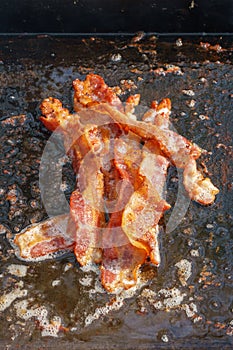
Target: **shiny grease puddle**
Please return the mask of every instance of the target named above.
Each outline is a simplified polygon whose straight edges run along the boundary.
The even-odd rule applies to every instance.
[[[130,41],[120,42],[101,39],[69,40],[42,38],[26,40],[25,48],[18,48],[19,43],[12,41],[3,41],[3,61],[0,67],[1,148],[0,203],[1,220],[0,227],[0,274],[1,284],[0,307],[0,338],[7,349],[27,345],[34,349],[44,346],[54,348],[53,338],[58,336],[61,347],[70,344],[80,348],[167,348],[179,347],[190,348],[205,346],[227,347],[232,345],[233,323],[232,280],[232,192],[230,175],[232,148],[232,93],[229,82],[233,72],[226,54],[202,52],[203,57],[195,57],[195,53],[190,53],[190,43],[179,47],[174,43],[160,44],[150,38],[139,47]],[[142,101],[145,105],[153,99],[170,98],[172,102],[172,121],[177,131],[208,151],[201,160],[206,164],[213,183],[221,190],[213,206],[205,207],[191,201],[187,212],[177,228],[169,233],[161,232],[160,237],[161,266],[157,269],[152,266],[143,266],[138,288],[118,295],[108,295],[102,288],[98,278],[98,267],[80,268],[73,254],[67,254],[50,261],[27,263],[17,259],[8,239],[28,225],[43,220],[47,217],[40,198],[39,181],[39,166],[43,150],[50,134],[39,122],[39,105],[43,98],[53,96],[62,100],[66,107],[72,109],[72,98],[71,83],[76,78],[84,77],[88,72],[94,72],[103,76],[110,86],[119,85],[123,93],[122,99],[129,94],[140,93]],[[74,186],[75,178],[69,161],[67,158],[63,167],[63,189],[68,200]],[[172,204],[176,201],[177,192],[177,173],[170,168],[167,185],[167,201]],[[59,138],[56,145],[56,158],[50,167],[56,170],[56,163],[65,156]],[[53,201],[53,179],[48,179],[51,184],[51,206],[56,214],[64,212],[58,201]],[[167,212],[161,225],[164,229],[171,213]],[[166,73],[170,63],[178,67],[171,73]],[[193,44],[193,49],[198,55],[199,46]],[[43,52],[42,62],[38,58],[39,52]],[[18,53],[14,63],[14,50]]]

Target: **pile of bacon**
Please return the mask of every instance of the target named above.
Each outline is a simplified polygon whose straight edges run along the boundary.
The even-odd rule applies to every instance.
[[[75,113],[71,114],[59,100],[49,97],[41,103],[41,120],[50,131],[58,130],[63,134],[65,150],[70,155],[76,176],[76,187],[70,198],[70,212],[67,229],[63,232],[56,230],[56,224],[65,219],[65,215],[56,217],[28,228],[14,238],[14,242],[19,248],[21,258],[28,260],[66,249],[73,250],[79,263],[83,266],[93,262],[100,264],[102,286],[108,291],[113,292],[120,288],[127,289],[136,284],[140,266],[147,261],[159,266],[160,260],[158,245],[158,223],[163,214],[170,206],[163,197],[163,190],[169,163],[183,169],[183,178],[184,186],[190,198],[202,204],[208,205],[212,203],[218,190],[211,182],[209,178],[204,178],[196,166],[196,160],[201,154],[200,148],[169,128],[169,119],[171,104],[169,99],[164,99],[161,103],[153,102],[139,122],[134,114],[135,106],[139,105],[140,95],[129,96],[124,105],[113,89],[107,86],[99,75],[89,74],[83,82],[77,79],[73,82],[74,92],[74,107]]]

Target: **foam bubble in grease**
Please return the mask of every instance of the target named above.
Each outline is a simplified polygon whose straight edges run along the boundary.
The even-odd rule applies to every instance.
[[[12,264],[7,267],[8,274],[9,272],[12,275],[14,275],[18,277],[25,277],[27,273],[28,266],[16,264]]]
[[[57,337],[59,331],[61,327],[61,318],[57,316],[54,316],[49,322],[48,315],[48,310],[43,306],[36,307],[36,306],[29,308],[29,301],[27,300],[23,300],[16,303],[15,303],[14,307],[16,311],[17,316],[21,318],[21,319],[28,320],[32,318],[37,318],[35,319],[39,322],[39,326],[41,329],[41,333],[42,337],[45,336]]]
[[[187,282],[190,277],[192,273],[192,266],[191,262],[186,259],[183,259],[174,265],[177,267],[178,267],[178,276],[180,281],[183,287],[187,285]]]
[[[148,283],[143,280],[139,278],[138,279],[137,284],[127,290],[122,289],[122,288],[117,290],[113,295],[114,297],[115,295],[115,299],[113,302],[112,300],[102,307],[97,307],[93,314],[90,314],[86,317],[85,322],[85,326],[89,326],[91,324],[95,321],[105,316],[110,312],[119,310],[120,309],[124,306],[124,300],[127,299],[132,298],[141,288],[147,284]],[[101,287],[101,291],[104,292],[103,288],[100,286],[100,282],[95,285],[95,288],[88,292],[91,294],[100,292],[98,288]]]
[[[21,289],[23,286],[23,282],[21,281],[22,282],[17,284],[15,289],[8,293],[4,293],[4,294],[0,296],[0,312],[1,312],[8,308],[16,299],[24,297],[27,295],[27,290],[23,289]]]

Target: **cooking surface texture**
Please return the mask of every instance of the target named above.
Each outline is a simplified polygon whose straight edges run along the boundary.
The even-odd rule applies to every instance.
[[[48,349],[68,347],[72,349],[147,349],[172,348],[187,349],[208,347],[230,349],[233,343],[232,256],[233,240],[232,211],[232,151],[233,73],[230,43],[216,38],[211,41],[203,38],[161,40],[154,37],[145,37],[141,34],[132,38],[53,38],[46,36],[30,38],[0,38],[0,138],[1,142],[0,209],[1,218],[0,229],[0,343],[4,349]],[[29,225],[44,220],[48,217],[40,197],[39,180],[39,167],[44,148],[50,135],[39,120],[39,105],[44,98],[52,96],[60,99],[66,107],[72,110],[72,81],[77,78],[82,79],[91,72],[101,75],[109,86],[118,86],[121,90],[121,100],[134,93],[141,93],[141,106],[137,112],[142,114],[152,99],[170,98],[172,103],[171,121],[177,131],[206,150],[199,162],[199,168],[206,172],[220,192],[212,205],[206,207],[190,201],[186,214],[174,230],[165,230],[172,210],[167,212],[161,223],[160,242],[161,264],[159,268],[147,265],[142,268],[140,285],[135,289],[119,295],[108,294],[100,285],[97,268],[80,268],[72,252],[49,260],[29,263],[19,260],[9,242],[14,235]],[[63,163],[62,188],[68,201],[74,187],[75,179],[70,160],[65,156],[61,138],[57,137],[54,147],[54,160],[47,165],[49,175],[47,181],[50,191],[47,197],[50,213],[56,215],[66,212],[60,197],[53,198],[59,191],[56,179],[58,166]],[[176,204],[180,175],[171,167],[166,187],[168,203]]]

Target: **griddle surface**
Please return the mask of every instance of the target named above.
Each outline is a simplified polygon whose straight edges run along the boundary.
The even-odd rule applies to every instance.
[[[161,38],[147,37],[135,42],[130,38],[74,38],[50,37],[46,36],[0,38],[0,135],[1,149],[0,198],[1,231],[0,238],[0,270],[1,286],[0,295],[7,294],[18,288],[27,290],[27,296],[18,298],[0,313],[0,342],[2,349],[63,349],[142,349],[177,348],[182,349],[231,348],[233,327],[232,279],[233,225],[232,176],[233,88],[232,79],[233,75],[231,42],[212,37],[212,45],[219,43],[225,50],[219,51],[200,48],[200,41],[211,41],[206,38],[183,38],[183,46],[176,46],[176,38]],[[44,98],[51,96],[61,99],[65,106],[72,111],[72,81],[76,78],[83,78],[90,72],[100,74],[110,86],[119,85],[124,92],[122,99],[133,93],[140,93],[143,106],[149,105],[151,100],[169,97],[172,102],[172,122],[177,131],[208,151],[201,160],[206,163],[211,180],[221,190],[214,204],[206,207],[191,202],[185,217],[173,232],[160,234],[162,263],[158,269],[151,267],[144,268],[142,273],[150,279],[147,285],[136,292],[134,296],[124,300],[124,306],[101,317],[85,328],[85,319],[98,308],[106,305],[114,296],[106,293],[91,293],[99,279],[95,273],[82,271],[71,253],[54,260],[35,263],[26,263],[17,259],[7,239],[28,225],[45,219],[47,215],[40,198],[39,185],[39,166],[42,153],[50,134],[39,121],[39,105]],[[29,300],[29,307],[44,306],[48,311],[48,318],[61,317],[63,327],[68,329],[58,333],[59,339],[42,336],[35,318],[24,319],[17,316],[15,305],[23,299]],[[164,310],[154,308],[142,294],[146,288],[158,292],[164,289],[177,288],[184,298],[180,306]],[[183,258],[191,262],[192,270],[187,286],[181,286],[176,265]],[[64,165],[63,180],[66,185],[65,194],[68,200],[74,186],[75,178],[68,159]],[[176,171],[170,170],[167,185],[168,201],[175,203],[177,192]],[[10,274],[8,268],[12,264],[27,265],[27,275],[20,277]],[[58,139],[56,156],[58,160],[65,155],[61,143]],[[166,73],[169,64],[177,65],[181,74]],[[193,303],[196,307],[197,320],[190,316],[185,308],[192,308]],[[190,97],[182,90],[192,90],[196,94]],[[83,285],[83,279],[88,277],[91,281],[89,286]],[[60,204],[50,201],[55,213]],[[123,80],[128,80],[132,90],[127,89]],[[164,74],[158,74],[157,68],[164,68]],[[10,194],[16,193],[16,200],[10,200]],[[169,211],[164,219],[164,225],[170,216]],[[50,167],[56,167],[56,159]],[[12,116],[26,115],[17,119]],[[192,107],[191,99],[196,103]]]

